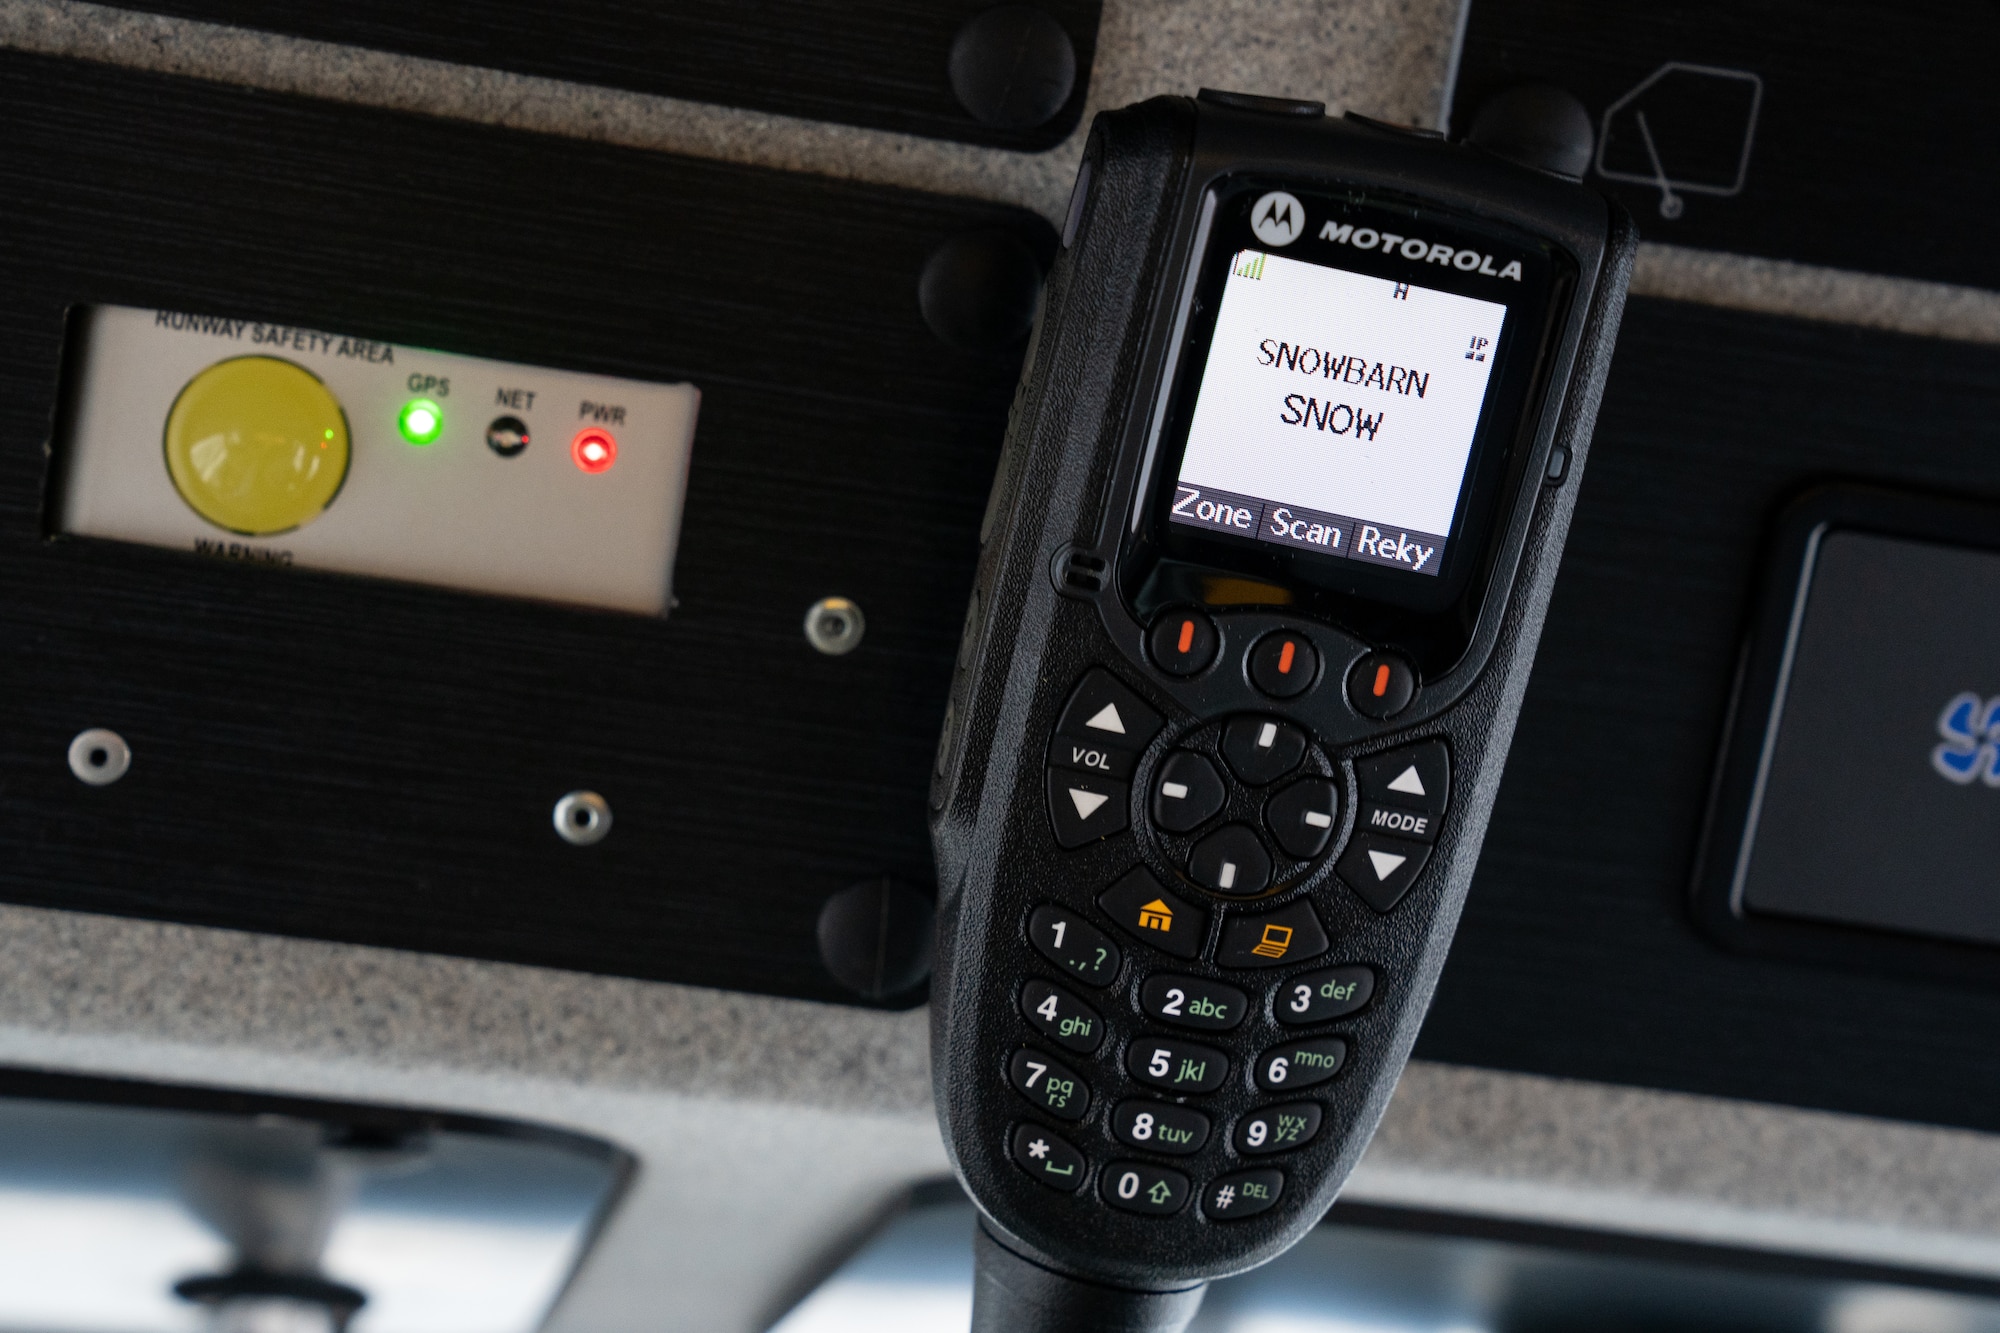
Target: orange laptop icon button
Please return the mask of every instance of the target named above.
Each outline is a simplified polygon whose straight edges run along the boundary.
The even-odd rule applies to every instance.
[[[1279,961],[1288,953],[1295,930],[1291,927],[1277,924],[1267,924],[1263,928],[1259,941],[1251,950],[1253,955]]]

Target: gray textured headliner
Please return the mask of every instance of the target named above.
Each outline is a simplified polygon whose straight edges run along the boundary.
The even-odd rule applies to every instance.
[[[0,906],[0,1063],[426,1106],[533,1119],[611,1138],[641,1159],[639,1178],[551,1326],[563,1330],[749,1330],[770,1322],[912,1182],[945,1169],[929,1105],[924,1013],[895,1015],[538,969]],[[2000,1138],[1857,1118],[1420,1063],[1411,1067],[1350,1197],[2000,1274]],[[1042,155],[1013,154],[479,70],[50,0],[0,0],[0,44],[561,135],[988,197],[1059,215],[1082,138]],[[1208,85],[1317,98],[1393,120],[1437,122],[1458,12],[1452,0],[1226,0],[1107,0],[1092,101],[1095,107]],[[2000,295],[1649,244],[1635,286],[1654,295],[1977,341],[2000,342]]]

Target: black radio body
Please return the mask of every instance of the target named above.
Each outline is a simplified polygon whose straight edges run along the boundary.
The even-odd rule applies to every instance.
[[[1580,184],[1439,138],[1270,100],[1204,93],[1101,115],[1093,129],[996,480],[931,802],[941,888],[939,971],[933,994],[934,1079],[946,1142],[994,1242],[1040,1268],[1138,1292],[1185,1289],[1272,1258],[1319,1219],[1362,1154],[1412,1047],[1468,888],[1547,604],[1623,302],[1636,240],[1623,212]]]

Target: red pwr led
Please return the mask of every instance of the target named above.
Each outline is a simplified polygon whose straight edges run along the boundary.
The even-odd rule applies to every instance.
[[[587,427],[576,434],[572,441],[571,452],[573,461],[580,470],[590,474],[602,473],[613,467],[617,454],[616,438],[609,432],[597,427]]]

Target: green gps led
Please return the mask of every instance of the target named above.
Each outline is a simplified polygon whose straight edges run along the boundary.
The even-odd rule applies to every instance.
[[[416,398],[404,404],[398,416],[398,429],[405,440],[414,445],[425,446],[437,440],[443,431],[443,416],[441,406],[428,398]]]

